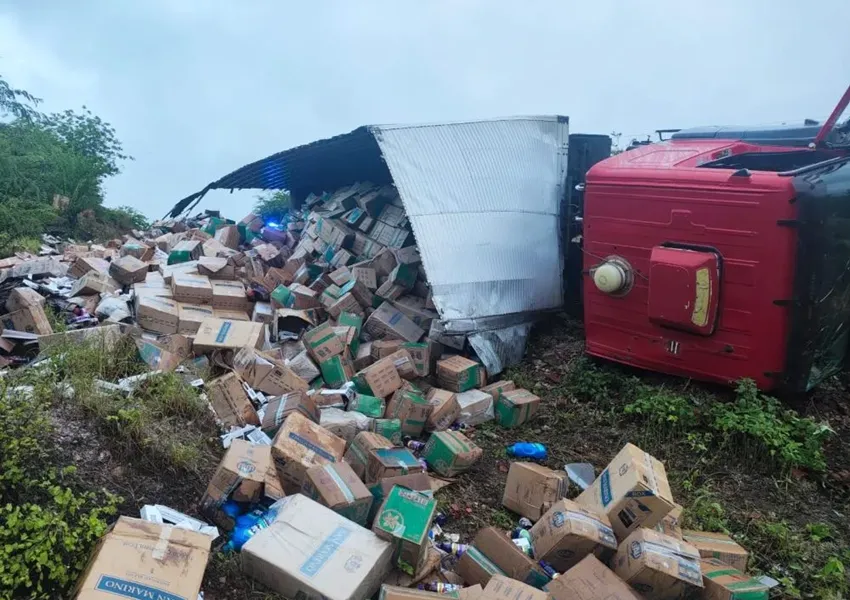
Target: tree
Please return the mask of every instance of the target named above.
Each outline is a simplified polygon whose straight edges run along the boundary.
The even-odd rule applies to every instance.
[[[42,100],[33,96],[24,90],[12,88],[0,74],[0,118],[11,116],[16,119],[31,121],[35,119],[40,114],[35,110],[35,106]]]
[[[257,196],[257,201],[254,207],[254,213],[262,217],[265,222],[274,222],[279,223],[285,220],[289,212],[291,204],[291,198],[288,192],[281,190]]]

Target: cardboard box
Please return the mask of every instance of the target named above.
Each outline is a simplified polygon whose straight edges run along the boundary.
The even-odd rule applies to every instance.
[[[288,286],[279,286],[271,293],[271,302],[275,308],[288,308],[301,309],[318,308],[322,306],[319,300],[317,292],[304,285],[297,283],[293,283]]]
[[[269,302],[256,302],[254,305],[251,320],[255,322],[261,322],[270,326],[273,324],[275,311]],[[272,333],[276,336],[276,332],[272,329]]]
[[[353,362],[353,366],[356,372],[363,370],[372,364],[373,360],[371,353],[373,342],[366,342],[359,345],[356,356]]]
[[[233,373],[228,373],[206,384],[207,395],[217,417],[226,427],[251,425],[260,426],[260,420],[238,376]]]
[[[234,439],[227,450],[211,480],[200,503],[200,511],[216,524],[228,531],[234,527],[234,519],[221,510],[222,505],[229,500],[248,503],[258,502],[263,497],[265,481],[270,462],[270,447],[266,445],[257,445],[241,439]]]
[[[703,558],[700,562],[700,568],[702,573],[704,589],[702,597],[707,600],[768,600],[771,591],[767,586],[736,569],[730,569],[728,564],[716,558]]]
[[[271,400],[265,405],[261,428],[268,436],[273,437],[290,414],[297,412],[318,425],[320,421],[320,410],[312,398],[302,391],[286,393]]]
[[[430,346],[427,342],[415,343],[406,342],[400,347],[409,353],[415,368],[416,376],[421,377],[427,377],[430,373]]]
[[[429,541],[428,533],[437,507],[437,502],[433,497],[399,486],[394,486],[385,499],[375,518],[372,530],[380,537],[394,544],[393,558],[397,567],[409,574],[414,574],[426,558]]]
[[[299,391],[306,392],[309,388],[309,382],[302,379],[290,368],[274,359],[270,356],[259,351],[252,347],[245,346],[236,353],[233,359],[233,369],[254,389],[270,395],[278,395],[286,393]]]
[[[523,389],[517,389],[512,391],[502,392],[496,402],[495,409],[496,419],[501,426],[509,428],[516,427],[525,423],[531,419],[536,414],[540,404],[540,398],[527,390]]]
[[[313,466],[335,463],[342,460],[346,442],[296,411],[288,416],[274,438],[272,445],[272,457],[284,489],[288,493],[295,493],[301,490],[307,470]]]
[[[657,524],[654,527],[655,530],[666,534],[683,541],[683,532],[681,526],[681,517],[683,509],[679,504],[675,504],[674,508]],[[698,547],[697,543],[691,542],[694,545]],[[743,566],[746,567],[746,562]]]
[[[144,329],[164,334],[173,334],[179,332],[179,306],[177,302],[170,299],[154,296],[143,296],[136,299],[136,319],[139,326]]]
[[[395,339],[387,339],[383,340],[377,340],[372,343],[372,358],[376,360],[388,357],[400,349],[405,342],[403,340]]]
[[[604,514],[589,510],[568,499],[559,499],[551,507],[534,525],[530,531],[535,556],[547,562],[560,572],[564,572],[590,553],[605,559],[617,550],[617,541],[608,519]]]
[[[335,318],[339,318],[340,314],[344,312],[359,314],[363,314],[363,309],[352,293],[345,293],[337,300],[328,307],[328,313]]]
[[[78,257],[68,271],[68,276],[78,279],[82,277],[87,273],[94,271],[104,274],[108,274],[110,265],[110,262],[102,258],[90,257]]]
[[[403,349],[399,349],[391,354],[386,358],[392,361],[399,374],[399,376],[407,380],[412,380],[418,377],[416,367],[411,356],[407,350]]]
[[[740,571],[746,572],[749,554],[747,550],[734,541],[731,537],[725,534],[689,530],[681,531],[683,540],[696,548],[702,558],[711,558],[718,559]]]
[[[393,361],[389,358],[384,358],[374,363],[356,374],[353,379],[356,387],[359,392],[383,398],[386,398],[401,387],[402,381],[394,365]]]
[[[103,273],[96,271],[90,271],[84,275],[74,283],[70,293],[71,297],[82,295],[87,295],[103,293],[111,293],[117,291],[120,286],[108,273]]]
[[[26,287],[22,287],[12,289],[6,301],[5,307],[8,312],[15,312],[31,306],[44,306],[45,298],[33,289]]]
[[[330,322],[325,322],[317,327],[305,332],[302,339],[308,351],[316,360],[320,362],[343,352],[345,348],[344,341],[336,335]]]
[[[235,267],[231,264],[227,258],[221,257],[213,257],[205,256],[198,259],[197,269],[200,274],[208,277],[212,280],[231,280],[235,279]]]
[[[148,264],[132,256],[124,256],[115,260],[110,264],[109,273],[111,277],[123,285],[128,285],[144,281],[148,271]]]
[[[120,256],[133,256],[144,262],[147,262],[153,259],[154,253],[154,247],[142,243],[134,240],[132,240],[123,244],[119,251]]]
[[[173,298],[179,302],[183,302],[199,304],[209,304],[212,300],[212,286],[208,277],[204,275],[176,274],[172,278],[171,283],[171,287]]]
[[[344,456],[344,460],[349,464],[360,479],[365,481],[369,461],[369,457],[372,450],[393,448],[392,442],[383,436],[379,434],[371,432],[360,432],[349,445]]]
[[[364,481],[369,485],[387,477],[394,477],[421,472],[425,472],[425,468],[411,451],[406,448],[393,448],[381,448],[373,449],[368,452],[366,473]]]
[[[307,471],[302,493],[328,507],[335,512],[357,524],[365,527],[373,500],[372,495],[348,463],[344,462],[312,467]]]
[[[424,334],[424,331],[409,319],[389,302],[384,302],[370,315],[365,324],[366,331],[376,339],[380,339],[389,337],[402,339],[408,342],[418,342]]]
[[[455,572],[469,585],[486,585],[493,576],[498,575],[504,575],[503,571],[485,555],[472,544],[460,558],[455,566]]]
[[[202,246],[202,242],[198,240],[183,240],[174,245],[169,256],[169,265],[173,262],[178,262],[196,261],[201,257],[203,249]],[[171,259],[173,254],[175,257],[174,261]]]
[[[219,309],[235,310],[247,312],[248,304],[244,285],[239,281],[211,281],[212,291],[211,302],[214,308]]]
[[[374,419],[371,428],[372,431],[381,435],[388,439],[396,446],[402,446],[401,423],[399,419]]]
[[[90,344],[95,348],[99,348],[106,352],[111,351],[119,340],[123,338],[122,326],[117,324],[109,324],[88,328],[68,331],[39,337],[39,348],[42,352],[53,347],[83,344]]]
[[[432,433],[421,455],[433,470],[446,477],[451,477],[467,470],[483,456],[483,450],[461,433],[456,431],[448,430]]]
[[[237,227],[233,225],[228,225],[217,229],[213,238],[229,248],[235,249],[239,247],[240,234]]]
[[[247,322],[212,318],[208,318],[202,322],[194,340],[194,348],[197,353],[202,353],[220,349],[236,349],[245,347],[256,348],[261,348],[265,341],[264,330],[264,325],[260,323]]]
[[[314,309],[303,310],[285,309],[273,309],[273,317],[271,323],[273,340],[281,340],[299,338],[303,332],[314,325],[318,318],[317,311]]]
[[[425,300],[412,295],[404,295],[393,301],[393,305],[415,324],[425,331],[429,331],[432,321],[439,318],[439,314],[435,311],[425,308]],[[401,264],[398,268],[397,269],[401,268]]]
[[[426,422],[425,429],[429,432],[444,431],[460,417],[460,407],[457,401],[456,393],[438,388],[432,388],[428,393],[426,398],[431,406],[431,411]]]
[[[477,389],[473,389],[457,394],[457,401],[460,408],[460,415],[457,421],[469,425],[477,425],[494,419],[494,402],[491,395]]]
[[[310,358],[306,350],[283,362],[290,368],[294,373],[304,381],[311,382],[321,375],[320,371]]]
[[[193,599],[198,597],[209,556],[212,537],[203,533],[129,517],[121,516],[99,541],[71,596],[75,600],[106,600],[118,597],[136,598]]]
[[[568,487],[568,480],[565,471],[556,471],[535,463],[525,462],[513,462],[510,466],[502,500],[503,506],[535,522],[539,520],[552,506],[555,502],[566,495]]]
[[[27,307],[15,312],[10,313],[0,316],[0,331],[11,330],[41,335],[52,335],[53,331],[44,309],[39,305],[35,305]]]
[[[197,332],[203,320],[214,316],[213,309],[211,305],[202,305],[186,303],[178,303],[178,334],[195,335]]]
[[[392,547],[372,532],[355,524],[322,505],[299,494],[281,500],[273,507],[276,511],[275,520],[267,527],[257,533],[244,545],[241,555],[243,571],[269,588],[287,598],[320,598],[328,600],[366,600],[376,592],[390,568]]]
[[[515,390],[517,388],[512,380],[501,380],[496,382],[495,382],[481,388],[481,391],[491,395],[494,403],[496,403],[501,393]]]
[[[369,489],[374,498],[369,517],[370,524],[373,520],[382,505],[385,498],[395,486],[398,486],[417,491],[428,496],[433,496],[433,492],[431,486],[431,480],[426,472],[418,472],[409,474],[390,477],[385,477],[376,482],[369,484]]]
[[[494,563],[507,576],[541,590],[552,580],[536,561],[532,559],[516,546],[508,535],[494,527],[488,527],[478,532],[473,540],[472,545]],[[486,585],[487,581],[481,584]]]
[[[638,528],[622,541],[611,564],[615,573],[641,594],[661,600],[674,600],[703,587],[699,553],[696,548],[687,543],[665,535],[651,529]]]
[[[380,592],[378,596],[378,600],[438,600],[448,598],[460,598],[458,592],[436,593],[409,587],[391,585],[383,584]]]
[[[483,596],[489,600],[552,600],[547,592],[540,590],[504,575],[494,574],[490,579],[486,586],[484,587]]]
[[[335,355],[319,363],[319,367],[321,371],[323,379],[327,385],[333,388],[340,388],[353,377],[354,371],[350,360],[340,355]]]
[[[351,270],[352,276],[359,281],[368,289],[373,291],[377,289],[377,277],[374,269],[367,267],[352,267]]]
[[[437,362],[437,367],[436,374],[441,387],[452,391],[463,392],[473,389],[478,385],[480,365],[476,362],[459,355],[454,355]]]
[[[431,411],[431,405],[420,393],[407,389],[398,389],[393,395],[386,408],[385,417],[393,419],[400,419],[402,434],[417,438],[421,435]]]
[[[589,488],[581,493],[576,500],[580,504],[598,512],[604,512],[609,518],[618,540],[622,540],[641,526],[651,528],[661,521],[675,506],[665,469],[662,463],[633,444],[627,444],[616,456]]]
[[[458,600],[478,600],[481,596],[483,592],[483,587],[479,584],[474,584],[476,585],[468,586],[463,588],[458,591]]]
[[[569,570],[552,581],[546,588],[554,600],[644,600],[635,591],[593,555],[589,555]]]
[[[242,321],[251,321],[251,319],[247,312],[237,310],[213,308],[213,312],[214,318],[225,320]]]

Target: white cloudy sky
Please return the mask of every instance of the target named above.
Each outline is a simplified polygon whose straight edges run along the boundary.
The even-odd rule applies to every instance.
[[[129,204],[154,217],[162,216],[175,201],[239,166],[285,148],[351,130],[362,124],[453,120],[523,114],[569,114],[572,132],[623,132],[623,138],[661,128],[709,124],[766,123],[826,115],[850,81],[850,3],[846,0],[715,0],[711,2],[652,1],[362,0],[331,1],[237,0],[0,0],[0,72],[9,82],[45,99],[44,111],[87,106],[114,125],[134,161],[108,185],[108,205]],[[251,197],[210,194],[203,205],[239,217]]]

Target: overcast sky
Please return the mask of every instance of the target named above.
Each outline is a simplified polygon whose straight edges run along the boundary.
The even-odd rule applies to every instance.
[[[850,0],[645,1],[360,0],[332,1],[245,0],[224,2],[193,0],[0,0],[0,73],[11,83],[45,99],[43,111],[87,106],[115,126],[127,152],[135,157],[107,187],[107,205],[132,205],[152,217],[162,216],[177,200],[242,165],[283,149],[350,130],[362,124],[424,122],[528,114],[569,114],[572,132],[623,133],[622,144],[632,136],[664,128],[716,124],[765,123],[826,116],[850,81]],[[248,210],[252,194],[237,196],[218,191],[201,204],[237,218]]]

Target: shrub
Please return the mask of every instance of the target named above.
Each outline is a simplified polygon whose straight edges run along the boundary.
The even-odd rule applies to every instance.
[[[279,223],[283,222],[288,216],[291,204],[291,198],[288,192],[282,191],[277,191],[264,195],[258,196],[254,208],[254,213],[262,217],[265,222],[273,221]]]
[[[800,417],[795,411],[785,408],[774,398],[761,394],[751,380],[741,381],[736,390],[736,401],[729,403],[716,402],[711,406],[709,417],[711,426],[719,431],[738,439],[745,447],[750,448],[754,445],[755,454],[765,453],[784,468],[801,467],[821,472],[827,468],[822,448],[824,441],[833,431],[826,425],[808,417]]]

